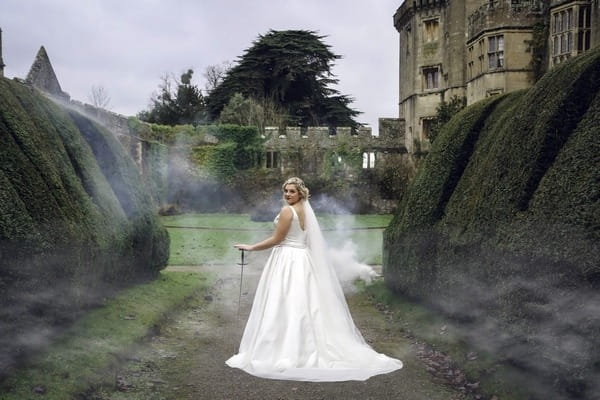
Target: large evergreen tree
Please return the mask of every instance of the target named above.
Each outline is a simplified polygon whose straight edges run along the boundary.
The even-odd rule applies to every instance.
[[[175,82],[170,76],[165,76],[160,87],[160,93],[151,99],[151,110],[139,112],[138,117],[143,121],[167,125],[192,124],[196,125],[202,122],[205,118],[205,100],[199,88],[192,83],[193,69],[187,69],[189,70],[182,74],[179,82]]]
[[[271,30],[265,35],[260,35],[239,59],[239,63],[229,70],[222,82],[214,88],[207,98],[207,110],[211,119],[216,120],[225,106],[236,93],[261,102],[271,102],[286,111],[286,124],[308,126],[324,125],[339,126],[354,126],[358,125],[354,118],[360,113],[350,108],[351,98],[330,87],[338,82],[331,71],[334,61],[341,57],[330,51],[330,47],[322,42],[323,37],[312,31],[298,30],[277,31]]]

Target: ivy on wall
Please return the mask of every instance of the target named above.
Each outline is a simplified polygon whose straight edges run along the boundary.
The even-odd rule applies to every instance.
[[[261,138],[256,127],[233,125],[218,125],[209,127],[210,131],[218,138],[221,144],[217,147],[227,144],[228,146],[220,148],[216,153],[219,159],[218,163],[225,163],[224,165],[231,163],[236,170],[245,170],[260,165],[261,158],[264,151],[264,139]],[[217,160],[212,161],[217,163]]]
[[[466,106],[466,97],[454,96],[447,103],[444,99],[436,108],[436,114],[432,121],[431,128],[429,134],[429,139],[432,144],[436,139],[443,125],[447,123],[450,119]]]
[[[261,165],[264,152],[264,141],[255,127],[234,125],[210,125],[198,126],[186,125],[172,126],[143,123],[133,117],[129,124],[131,134],[144,142],[144,177],[149,187],[156,190],[155,198],[158,205],[172,205],[181,210],[195,210],[200,198],[210,192],[216,197],[215,204],[221,207],[223,202],[219,198],[237,184],[235,178],[241,171],[252,170]],[[201,209],[207,211],[214,206],[207,200],[202,202]]]
[[[324,157],[319,174],[320,179],[326,184],[325,191],[334,190],[347,189],[350,185],[350,181],[342,178],[360,173],[362,165],[362,151],[359,147],[354,147],[345,142],[341,142],[337,148],[326,151]]]
[[[542,77],[546,71],[546,61],[548,48],[548,44],[547,40],[548,36],[548,25],[544,22],[540,22],[533,25],[532,40],[526,42],[529,46],[528,52],[532,53],[530,65],[533,71],[533,83],[537,82]]]

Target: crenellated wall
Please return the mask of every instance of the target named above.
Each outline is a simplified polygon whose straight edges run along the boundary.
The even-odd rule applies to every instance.
[[[266,127],[264,134],[266,140],[265,145],[267,152],[277,152],[277,161],[266,159],[265,166],[271,168],[278,168],[283,172],[303,171],[311,173],[319,171],[325,159],[327,152],[334,151],[341,153],[345,151],[351,151],[363,153],[373,153],[377,164],[385,163],[385,157],[389,154],[407,154],[404,137],[404,120],[389,118],[379,118],[380,136],[372,135],[371,127],[361,127],[356,130],[346,127],[331,128],[327,127],[309,127],[305,129],[298,127],[287,127],[283,130],[276,127]]]

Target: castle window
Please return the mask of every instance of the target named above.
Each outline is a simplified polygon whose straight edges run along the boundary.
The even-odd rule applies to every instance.
[[[473,68],[474,64],[473,57],[473,46],[470,46],[468,49],[469,60],[468,63],[468,79],[472,79],[474,75],[473,74]]]
[[[578,35],[578,51],[584,51],[589,50],[590,46],[590,33],[591,35],[590,26],[590,9],[589,5],[579,7],[579,20],[578,26],[579,30]]]
[[[430,19],[432,20],[427,20],[423,22],[424,30],[424,40],[426,43],[438,41],[439,37],[439,23],[438,19]]]
[[[503,90],[501,89],[491,89],[486,91],[486,97],[489,97],[501,94],[503,93]]]
[[[433,123],[434,122],[433,117],[427,117],[429,118],[424,118],[421,120],[422,124],[422,138],[426,140],[429,140]]]
[[[266,154],[266,168],[279,168],[280,166],[280,161],[279,152],[273,151],[268,151]]]
[[[490,36],[488,39],[488,51],[489,69],[495,69],[504,67],[504,35],[497,35],[495,36]]]
[[[484,52],[484,41],[483,39],[479,41],[479,45],[478,68],[478,74],[479,74],[483,73],[484,57],[485,59]]]
[[[435,89],[439,87],[439,68],[437,67],[429,68],[423,68],[423,85],[426,90]]]
[[[552,63],[556,65],[566,60],[573,55],[586,51],[590,48],[590,9],[589,5],[577,5],[553,12],[551,19],[551,33]]]
[[[590,26],[590,7],[588,6],[581,6],[579,9],[579,20],[578,27],[581,28],[589,28]]]
[[[363,159],[362,168],[365,169],[371,169],[375,167],[375,153],[373,152],[364,152],[363,155]]]

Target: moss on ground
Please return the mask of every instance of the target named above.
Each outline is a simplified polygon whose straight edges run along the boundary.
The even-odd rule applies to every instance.
[[[0,387],[2,400],[19,400],[43,398],[50,400],[59,400],[75,398],[92,387],[102,385],[115,386],[115,373],[121,362],[131,356],[137,345],[149,334],[159,327],[163,319],[193,296],[197,297],[212,284],[212,278],[198,273],[170,272],[163,272],[154,281],[124,290],[97,309],[91,311],[58,337],[56,341],[45,350],[30,358],[26,366],[4,381]]]

